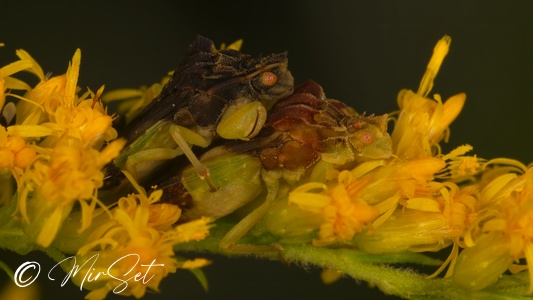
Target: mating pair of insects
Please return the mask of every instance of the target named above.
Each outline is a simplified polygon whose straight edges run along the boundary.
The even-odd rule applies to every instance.
[[[387,132],[387,115],[379,116],[360,114],[340,101],[327,99],[321,86],[311,80],[294,88],[294,80],[288,68],[287,53],[273,54],[256,58],[233,49],[218,50],[210,39],[199,36],[192,43],[184,60],[156,98],[133,120],[119,129],[119,134],[129,140],[126,148],[107,170],[110,178],[118,178],[118,170],[126,170],[145,186],[156,186],[163,191],[162,201],[180,206],[182,213],[180,220],[187,221],[204,216],[217,219],[227,215],[258,198],[263,202],[226,234],[219,245],[225,250],[233,252],[253,252],[276,251],[272,245],[258,246],[238,245],[237,241],[251,229],[267,212],[277,198],[280,183],[294,185],[307,180],[320,178],[328,169],[349,167],[367,160],[388,158],[392,152],[391,139]],[[108,187],[118,183],[110,181]]]

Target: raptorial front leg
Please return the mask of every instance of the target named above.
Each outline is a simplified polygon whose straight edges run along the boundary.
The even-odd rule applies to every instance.
[[[257,135],[264,125],[267,118],[267,112],[264,106],[259,102],[255,101],[244,104],[238,104],[241,102],[237,101],[234,105],[230,105],[225,111],[221,118],[216,130],[219,136],[225,139],[232,139],[249,140]]]

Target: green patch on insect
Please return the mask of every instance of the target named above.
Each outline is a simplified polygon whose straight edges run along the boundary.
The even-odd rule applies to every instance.
[[[212,191],[206,188],[205,180],[200,177],[195,168],[191,167],[186,168],[181,175],[181,179],[178,185],[184,186],[178,188],[184,192],[178,195],[179,190],[172,194],[172,197],[178,197],[179,201],[179,206],[184,210],[182,220],[189,220],[199,218],[203,216],[209,216],[217,219],[228,214],[259,196],[262,190],[262,183],[260,174],[261,168],[260,160],[252,155],[246,154],[225,153],[202,161],[205,167],[209,169],[210,177],[213,184],[217,187],[217,191]],[[171,195],[169,190],[177,185],[170,182],[161,186],[167,189],[163,197],[163,201]]]

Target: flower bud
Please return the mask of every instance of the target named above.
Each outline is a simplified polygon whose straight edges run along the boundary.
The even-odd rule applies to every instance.
[[[463,287],[473,290],[480,290],[496,282],[499,278],[509,267],[513,263],[513,258],[510,253],[509,244],[507,240],[503,234],[498,232],[493,232],[477,239],[475,246],[463,250],[459,255],[457,260],[452,278],[455,283]]]

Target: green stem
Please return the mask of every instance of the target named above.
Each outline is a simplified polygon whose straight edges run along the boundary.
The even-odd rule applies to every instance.
[[[310,263],[320,267],[325,267],[338,270],[350,276],[355,279],[366,281],[371,285],[380,288],[384,293],[409,298],[420,296],[439,295],[443,291],[447,291],[448,296],[455,298],[461,296],[458,294],[450,294],[450,285],[448,280],[429,280],[424,276],[408,270],[389,267],[381,264],[374,264],[361,261],[357,255],[352,255],[347,251],[343,251],[340,249],[331,249],[308,246],[289,246],[284,248],[283,257],[290,261],[296,261]]]
[[[365,281],[371,286],[376,286],[384,293],[408,299],[511,299],[531,299],[524,296],[527,291],[528,285],[527,275],[521,273],[510,276],[505,274],[496,285],[481,291],[474,291],[466,290],[455,284],[452,279],[435,278],[429,279],[427,275],[418,273],[403,266],[394,267],[390,264],[402,264],[407,263],[430,266],[439,266],[441,261],[433,259],[421,254],[408,252],[396,254],[380,255],[371,255],[355,249],[315,247],[309,244],[295,244],[281,243],[281,253],[252,254],[259,258],[274,260],[279,259],[294,262],[298,265],[312,265],[322,268],[334,269],[348,275],[357,280]],[[213,228],[209,237],[201,241],[188,243],[175,250],[202,252],[207,252],[231,256],[247,254],[231,254],[223,252],[218,245],[221,237],[231,227],[230,223],[217,222],[217,227]],[[268,240],[257,237],[243,239],[248,243],[256,244]]]

